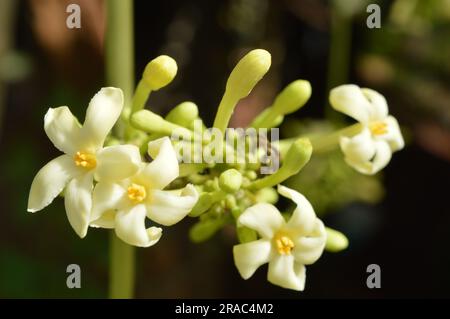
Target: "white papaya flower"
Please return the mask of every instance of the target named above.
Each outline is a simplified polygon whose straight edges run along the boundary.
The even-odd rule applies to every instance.
[[[119,182],[109,181],[101,181],[96,185],[93,195],[93,206],[91,223],[92,227],[114,228],[117,236],[128,244],[141,247],[148,247],[154,245],[161,236],[162,229],[154,226],[146,228],[145,221],[146,217],[159,224],[169,226],[178,222],[186,216],[197,202],[198,194],[193,185],[189,184],[181,190],[167,191],[162,190],[179,176],[179,168],[176,154],[168,136],[148,143],[148,151],[153,161],[142,165],[141,169],[134,175]]]
[[[246,209],[238,219],[239,224],[255,230],[260,236],[259,240],[233,246],[233,252],[235,264],[241,276],[245,279],[249,279],[262,264],[269,263],[267,280],[271,283],[282,287],[299,291],[304,290],[306,274],[305,265],[310,265],[318,260],[324,250],[327,235],[322,221],[318,219],[310,203],[303,195],[289,188],[279,185],[277,190],[281,195],[293,200],[297,206],[287,223],[275,206],[265,203],[258,203]]]
[[[340,140],[340,146],[347,163],[361,173],[370,175],[376,173],[385,167],[389,163],[393,152],[400,150],[404,147],[404,141],[397,120],[392,116],[388,114],[388,106],[384,97],[379,93],[373,90],[366,88],[361,88],[352,84],[338,86],[331,90],[329,98],[331,106],[335,109],[353,118],[362,124],[363,128],[360,133],[352,137],[342,136]]]
[[[123,145],[103,147],[104,142],[108,134],[121,114],[123,106],[123,95],[120,89],[109,87],[101,89],[92,99],[87,109],[85,121],[82,127],[67,106],[49,109],[44,118],[44,128],[47,135],[54,145],[65,154],[54,159],[44,166],[36,175],[31,186],[28,203],[28,212],[34,212],[39,211],[51,203],[56,196],[64,189],[65,207],[68,219],[75,232],[82,238],[86,236],[89,224],[92,205],[92,191],[94,178],[99,181],[122,179],[135,173],[139,168],[141,161],[139,150],[135,145]]]

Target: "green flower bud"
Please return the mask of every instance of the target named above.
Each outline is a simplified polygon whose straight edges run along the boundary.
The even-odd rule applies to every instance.
[[[223,219],[218,219],[210,218],[197,223],[192,226],[189,232],[189,237],[193,242],[198,243],[205,241],[212,237],[223,225],[224,223]]]
[[[221,174],[219,178],[219,187],[224,191],[228,193],[233,193],[239,190],[241,186],[242,182],[242,176],[240,172],[235,169],[229,169]]]
[[[308,138],[300,138],[291,144],[284,159],[281,167],[273,174],[263,178],[255,181],[251,183],[248,187],[253,190],[260,189],[267,187],[272,187],[278,184],[280,184],[288,178],[298,173],[310,159],[312,152],[312,146]]]
[[[270,53],[262,49],[255,49],[246,54],[237,64],[229,76],[226,86],[226,92],[230,92],[236,99],[241,99],[247,96],[253,88],[269,70],[271,63],[271,57]]]
[[[282,92],[279,93],[274,102],[272,106],[274,114],[283,115],[292,113],[296,111],[300,108],[307,102],[311,95],[312,90],[309,81],[303,80],[296,80],[285,87]]]
[[[325,249],[328,251],[333,252],[339,252],[347,248],[349,243],[349,242],[346,236],[342,233],[336,230],[326,227],[327,236],[327,240]]]
[[[167,115],[165,119],[170,122],[185,127],[189,127],[194,120],[197,119],[199,114],[197,105],[192,102],[187,101],[182,103],[181,103],[174,107]]]
[[[284,115],[294,112],[303,106],[311,96],[311,86],[309,82],[305,80],[296,80],[285,87],[277,96],[272,106],[267,108],[254,119],[250,126],[256,128],[269,128],[279,126],[282,122],[284,118]]]
[[[170,57],[165,55],[161,55],[149,62],[146,67],[143,73],[143,80],[153,92],[169,84],[174,78],[177,72],[177,64],[174,59]]]
[[[197,202],[189,214],[190,217],[197,217],[201,215],[211,208],[214,204],[224,199],[225,199],[226,195],[227,195],[224,191],[220,190],[216,190],[218,191],[209,192],[205,192],[201,194]]]
[[[224,132],[227,126],[236,105],[239,100],[247,96],[253,88],[269,70],[271,63],[271,56],[269,52],[261,49],[257,49],[251,51],[240,60],[231,73],[226,84],[226,88],[218,109],[213,126]]]
[[[300,138],[293,143],[289,148],[284,159],[282,165],[283,169],[289,171],[293,175],[298,173],[304,166],[309,161],[312,154],[312,146],[309,139],[305,138]]]
[[[141,110],[131,115],[130,122],[132,126],[143,131],[150,133],[157,133],[169,136],[176,132],[180,136],[187,139],[193,139],[193,132],[181,126],[177,125],[165,120],[160,116],[148,110]]]
[[[271,187],[267,187],[267,188],[260,189],[255,195],[257,203],[258,202],[263,202],[273,204],[277,203],[278,199],[279,198],[278,193],[275,189]]]
[[[237,236],[240,243],[245,243],[257,240],[257,234],[254,230],[244,226],[240,226],[236,228]]]

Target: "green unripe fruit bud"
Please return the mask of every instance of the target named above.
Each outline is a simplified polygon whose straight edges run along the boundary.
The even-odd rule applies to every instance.
[[[233,193],[239,190],[242,184],[242,176],[240,172],[235,169],[229,169],[221,174],[219,178],[219,187],[224,191],[228,193]]]
[[[349,243],[349,242],[346,236],[342,233],[336,230],[326,227],[327,236],[326,249],[327,251],[334,252],[338,252],[343,250],[347,248]]]
[[[177,64],[175,60],[170,57],[165,55],[161,55],[149,62],[146,67],[143,73],[143,80],[149,87],[153,91],[159,90],[161,88],[167,85],[173,80],[176,75],[177,71]]]

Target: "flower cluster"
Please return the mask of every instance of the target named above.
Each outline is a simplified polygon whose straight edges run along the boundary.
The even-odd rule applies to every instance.
[[[46,207],[64,190],[65,207],[68,219],[72,227],[81,238],[86,236],[89,226],[95,227],[114,228],[118,237],[131,245],[147,247],[156,243],[161,236],[161,228],[153,226],[146,230],[145,221],[146,217],[159,224],[168,226],[176,223],[186,216],[197,201],[198,194],[192,184],[176,191],[162,191],[165,187],[177,177],[179,169],[177,159],[168,136],[148,143],[149,154],[154,160],[150,163],[143,163],[138,147],[134,145],[124,145],[104,146],[106,137],[121,114],[123,107],[123,95],[121,89],[111,88],[103,88],[92,99],[87,109],[85,122],[82,126],[66,106],[48,110],[44,120],[44,128],[49,138],[58,149],[65,153],[51,161],[38,172],[31,186],[28,205],[28,212],[36,212]]]
[[[340,147],[348,164],[363,174],[374,174],[387,165],[393,152],[402,148],[404,144],[397,121],[388,114],[387,104],[383,96],[372,90],[346,85],[333,89],[330,94],[330,102],[335,109],[356,119],[359,123],[328,135],[311,138],[306,135],[278,141],[257,134],[253,152],[247,136],[235,134],[231,137],[231,146],[242,141],[245,147],[240,151],[222,143],[217,144],[218,134],[213,138],[200,118],[197,106],[188,100],[173,108],[165,118],[144,108],[150,93],[168,85],[178,72],[176,62],[168,56],[160,56],[150,62],[145,69],[130,105],[124,105],[122,90],[115,88],[103,88],[94,97],[87,108],[85,121],[82,126],[66,106],[48,110],[44,120],[44,128],[50,140],[64,154],[51,161],[38,172],[32,183],[27,211],[34,212],[41,210],[51,203],[59,194],[63,195],[68,219],[75,232],[83,239],[90,227],[114,229],[117,236],[130,245],[142,247],[152,246],[161,238],[162,229],[158,226],[171,226],[187,216],[199,219],[190,230],[190,237],[195,242],[205,241],[227,225],[235,226],[238,243],[233,248],[234,262],[241,276],[247,280],[263,264],[268,263],[268,281],[285,288],[301,291],[305,285],[305,266],[316,262],[325,250],[339,251],[347,247],[348,241],[342,233],[324,226],[308,200],[297,191],[281,185],[290,177],[297,175],[323,145]],[[248,95],[270,68],[271,56],[267,51],[258,49],[250,52],[242,58],[230,74],[213,126],[218,133],[225,133],[236,104]],[[279,93],[272,105],[254,119],[249,128],[266,130],[281,125],[285,116],[302,108],[308,100],[312,91],[308,80],[295,80]],[[195,123],[207,137],[198,143],[206,149],[214,142],[219,146],[213,153],[225,149],[245,161],[202,161],[182,162],[177,152],[183,144],[185,152],[195,152],[198,134]],[[278,201],[279,195],[288,198],[296,205],[291,212],[281,212],[274,206]],[[261,167],[272,161],[281,161],[281,166],[271,174],[263,173]],[[272,156],[253,156],[268,150]],[[146,218],[154,224],[147,229]],[[112,130],[116,123],[120,130]]]

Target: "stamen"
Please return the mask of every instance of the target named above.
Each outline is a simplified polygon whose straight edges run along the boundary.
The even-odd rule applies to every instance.
[[[387,124],[383,122],[375,122],[370,125],[370,129],[373,135],[383,135],[387,133],[388,132],[387,128]]]
[[[143,201],[146,197],[147,195],[145,187],[141,185],[132,183],[131,186],[128,187],[127,191],[128,197],[131,201],[135,203],[139,203]]]
[[[282,255],[290,255],[291,253],[291,251],[294,247],[295,246],[293,242],[288,236],[284,235],[277,235],[275,238],[275,243],[278,253]]]
[[[74,159],[74,161],[76,165],[76,166],[80,166],[87,169],[91,169],[96,167],[96,159],[95,155],[90,153],[79,151],[75,154]]]

